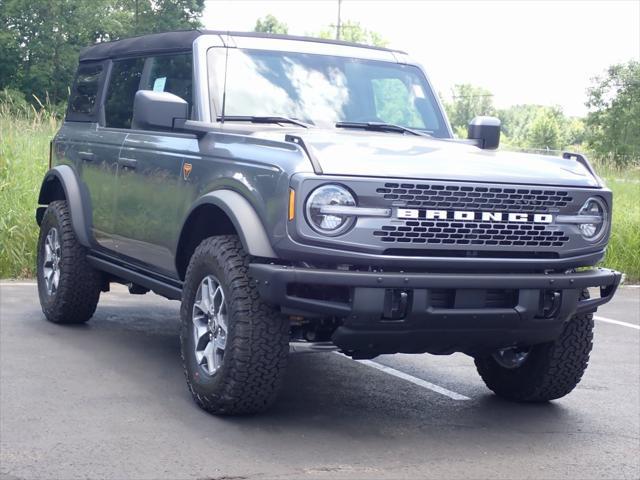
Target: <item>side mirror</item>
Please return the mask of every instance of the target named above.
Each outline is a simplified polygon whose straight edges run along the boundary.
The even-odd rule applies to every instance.
[[[160,92],[144,90],[138,90],[135,95],[133,112],[132,129],[153,130],[160,130],[173,129],[175,119],[187,120],[188,116],[189,108],[187,101],[175,95],[168,92]]]
[[[498,118],[489,116],[477,116],[472,119],[468,126],[468,139],[478,141],[478,146],[483,149],[498,149],[500,138],[501,123]]]

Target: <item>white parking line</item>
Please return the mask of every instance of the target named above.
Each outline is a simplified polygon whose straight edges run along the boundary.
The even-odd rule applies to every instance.
[[[32,286],[36,285],[36,282],[16,282],[13,281],[9,282],[0,282],[0,287],[9,286]]]
[[[361,364],[366,365],[393,376],[403,379],[424,388],[440,394],[455,400],[472,400],[466,396],[432,383],[405,373],[395,369],[370,360],[356,360]]]
[[[636,330],[640,330],[640,326],[638,325],[633,324],[608,318],[599,316],[594,316],[594,319],[603,322],[622,326],[634,329]]]

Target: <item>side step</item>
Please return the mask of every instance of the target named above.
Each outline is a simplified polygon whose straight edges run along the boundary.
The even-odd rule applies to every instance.
[[[88,262],[95,268],[113,275],[127,281],[135,283],[171,300],[181,300],[182,294],[181,284],[176,281],[172,281],[168,279],[165,281],[150,274],[139,271],[88,253],[87,258]]]

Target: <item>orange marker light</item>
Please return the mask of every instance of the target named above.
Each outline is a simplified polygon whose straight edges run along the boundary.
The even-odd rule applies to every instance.
[[[295,191],[292,189],[290,189],[289,200],[289,204],[288,217],[289,221],[290,221],[294,220],[295,216]]]

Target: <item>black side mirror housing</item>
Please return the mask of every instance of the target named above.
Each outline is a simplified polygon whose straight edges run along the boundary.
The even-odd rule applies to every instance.
[[[133,112],[132,129],[153,130],[162,130],[173,129],[176,120],[187,120],[189,113],[189,105],[185,100],[175,95],[168,92],[160,92],[145,90],[138,90],[135,95]]]
[[[500,139],[501,123],[498,118],[489,116],[475,116],[468,125],[468,139],[475,140],[480,148],[493,150],[498,148]]]

